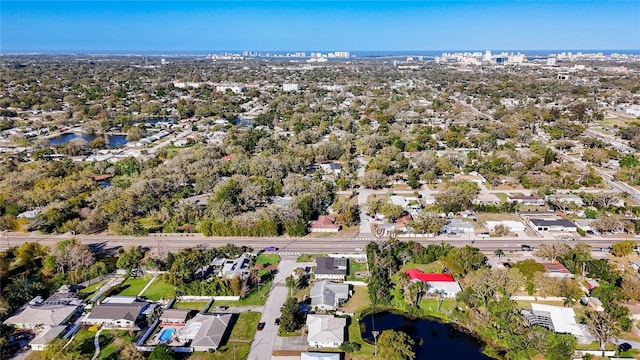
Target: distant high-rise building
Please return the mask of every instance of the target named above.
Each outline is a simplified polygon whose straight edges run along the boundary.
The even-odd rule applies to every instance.
[[[490,50],[486,50],[483,57],[483,61],[486,62],[491,62],[492,60],[492,55]]]

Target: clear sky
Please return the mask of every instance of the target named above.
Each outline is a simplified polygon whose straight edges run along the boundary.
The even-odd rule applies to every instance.
[[[22,1],[0,0],[0,50],[4,52],[18,51],[177,51],[254,50],[447,50],[482,49],[524,50],[547,49],[640,49],[640,0],[616,1],[594,1],[582,0],[552,1],[279,1]]]

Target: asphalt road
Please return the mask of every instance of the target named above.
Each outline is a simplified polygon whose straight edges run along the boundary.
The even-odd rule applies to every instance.
[[[384,240],[371,237],[350,238],[332,237],[313,238],[309,237],[297,238],[278,237],[270,238],[230,237],[223,238],[215,237],[207,237],[197,234],[187,236],[151,236],[129,237],[102,235],[77,235],[73,237],[85,244],[104,250],[138,245],[156,251],[164,252],[169,251],[174,252],[184,248],[201,246],[208,247],[219,247],[230,243],[240,246],[244,245],[250,246],[256,251],[272,246],[277,247],[279,253],[294,255],[301,253],[331,253],[354,252],[356,248],[364,248],[371,240],[380,241]],[[520,250],[523,244],[534,247],[540,244],[558,241],[554,238],[530,238],[526,239],[514,237],[492,238],[463,238],[440,236],[436,238],[410,238],[424,245],[446,242],[459,247],[471,245],[485,252],[492,252],[498,249],[505,251],[513,251]],[[0,236],[0,250],[4,250],[11,246],[18,246],[25,242],[36,242],[50,246],[64,239],[70,239],[72,235],[58,235],[9,234]],[[573,234],[574,238],[587,243],[595,250],[629,238],[625,237],[590,237],[580,238],[577,234]],[[568,245],[573,245],[576,241],[567,241]]]
[[[248,360],[266,360],[271,359],[271,356],[278,331],[279,326],[275,324],[275,320],[281,316],[280,310],[286,299],[288,290],[285,284],[285,278],[292,274],[296,264],[294,259],[283,259],[279,264],[277,272],[274,279],[261,317],[260,322],[265,322],[265,328],[261,331],[256,331],[250,352],[248,356]]]

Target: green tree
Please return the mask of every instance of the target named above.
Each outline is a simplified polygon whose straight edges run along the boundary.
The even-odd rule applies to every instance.
[[[448,269],[456,275],[461,276],[465,275],[471,271],[479,269],[487,266],[487,257],[479,251],[479,249],[467,245],[462,248],[455,248],[448,253],[444,259],[444,262]]]
[[[173,350],[168,345],[164,344],[160,344],[155,346],[154,350],[150,353],[148,360],[172,360],[175,358],[173,352]]]
[[[633,252],[637,245],[635,241],[627,240],[623,240],[625,241],[618,242],[612,245],[611,253],[615,256],[618,257],[628,256],[629,255]]]
[[[378,355],[381,360],[411,360],[415,359],[416,355],[413,348],[415,343],[414,340],[405,333],[401,331],[388,330],[384,330],[377,339]]]
[[[280,330],[285,333],[292,332],[299,328],[301,324],[301,316],[300,307],[296,298],[292,297],[288,297],[281,308],[280,326]]]

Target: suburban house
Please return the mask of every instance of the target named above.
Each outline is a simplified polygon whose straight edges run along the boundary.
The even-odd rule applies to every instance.
[[[545,267],[545,276],[557,278],[573,278],[574,276],[565,266],[560,263],[545,263],[541,264]]]
[[[41,305],[27,305],[23,307],[21,311],[6,319],[3,323],[19,329],[25,329],[34,330],[39,327],[44,326],[53,326],[66,324],[78,311],[81,307],[73,305],[51,305],[43,304]]]
[[[38,351],[42,351],[46,348],[48,343],[53,340],[59,337],[65,330],[67,326],[65,325],[46,325],[39,331],[35,338],[32,339],[29,344],[32,350]]]
[[[536,196],[513,195],[507,197],[507,202],[512,203],[516,203],[524,205],[535,206],[544,206],[546,203],[544,199],[540,197]]]
[[[504,220],[500,221],[486,221],[486,225],[488,230],[492,232],[495,231],[496,226],[501,225],[503,226],[511,232],[524,232],[526,228],[522,222],[515,220]]]
[[[309,224],[309,232],[338,232],[340,229],[340,225],[335,223],[335,215],[320,215],[316,221],[311,221]]]
[[[332,353],[310,352],[302,352],[300,356],[300,360],[341,360],[341,353],[337,353],[333,352]]]
[[[94,306],[91,312],[83,319],[82,323],[86,325],[100,325],[108,327],[123,328],[134,328],[139,320],[143,318],[145,312],[151,307],[149,302],[141,301],[134,297],[128,297],[120,296],[118,297],[109,297],[103,300],[101,304]]]
[[[224,259],[221,269],[219,271],[218,276],[230,279],[237,276],[241,278],[245,278],[250,274],[250,270],[249,265],[251,261],[250,255],[246,254],[241,254],[238,258],[234,259]]]
[[[320,167],[325,173],[329,174],[338,175],[341,173],[342,169],[342,165],[340,163],[332,162],[328,162],[330,163],[325,163],[320,165]]]
[[[229,314],[205,315],[198,313],[193,319],[189,320],[186,324],[180,331],[178,336],[178,340],[185,343],[191,341],[190,347],[194,351],[208,351],[211,349],[215,350],[220,347],[228,328],[233,315]]]
[[[414,214],[418,212],[421,208],[421,206],[418,197],[407,197],[400,195],[391,195],[388,200],[394,205],[402,207],[405,210],[409,212]]]
[[[594,289],[598,287],[599,287],[599,283],[594,279],[590,279],[586,281],[586,286],[589,291]]]
[[[456,296],[461,290],[459,283],[457,283],[451,274],[425,273],[417,269],[414,268],[405,270],[405,272],[408,276],[410,281],[422,281],[428,285],[427,292],[432,293],[438,293],[445,297],[451,298]]]
[[[316,257],[316,268],[314,272],[316,279],[321,280],[345,280],[348,273],[348,259],[344,258],[324,257]]]
[[[176,309],[168,309],[163,311],[163,312],[159,318],[161,325],[185,325],[190,312],[190,310]]]
[[[470,233],[474,233],[475,225],[469,222],[463,220],[455,219],[451,219],[444,225],[443,230],[446,233],[457,234],[461,233],[463,234]]]
[[[530,224],[535,230],[540,231],[547,231],[570,232],[575,232],[577,228],[575,224],[568,219],[560,218],[547,219],[541,218],[529,218]]]
[[[395,225],[396,229],[399,231],[406,232],[411,231],[411,229],[410,225],[413,220],[412,216],[409,214],[405,214],[396,220]]]
[[[547,198],[550,202],[555,203],[570,204],[572,203],[579,206],[583,206],[584,204],[582,198],[576,195],[572,194],[555,194],[553,195],[549,195]]]
[[[474,205],[493,205],[495,206],[500,205],[501,201],[499,197],[496,195],[491,193],[483,194],[481,193],[476,195],[475,199],[471,200]]]
[[[316,308],[320,310],[334,310],[348,300],[349,296],[349,284],[337,283],[330,281],[321,281],[316,283],[315,283],[310,292],[311,304],[311,308],[315,309]]]
[[[599,311],[604,311],[604,308],[602,302],[598,299],[594,297],[588,296],[583,296],[580,300],[581,304],[582,304],[589,307],[594,310]]]
[[[306,321],[308,332],[307,341],[310,347],[331,347],[335,348],[340,346],[345,341],[345,331],[347,322],[345,318],[338,318],[331,315],[325,315],[309,314]]]
[[[532,310],[520,310],[523,316],[525,321],[528,326],[539,325],[557,333],[573,334],[581,343],[593,341],[589,336],[585,325],[578,324],[575,319],[575,313],[573,308],[535,303],[531,303]]]

